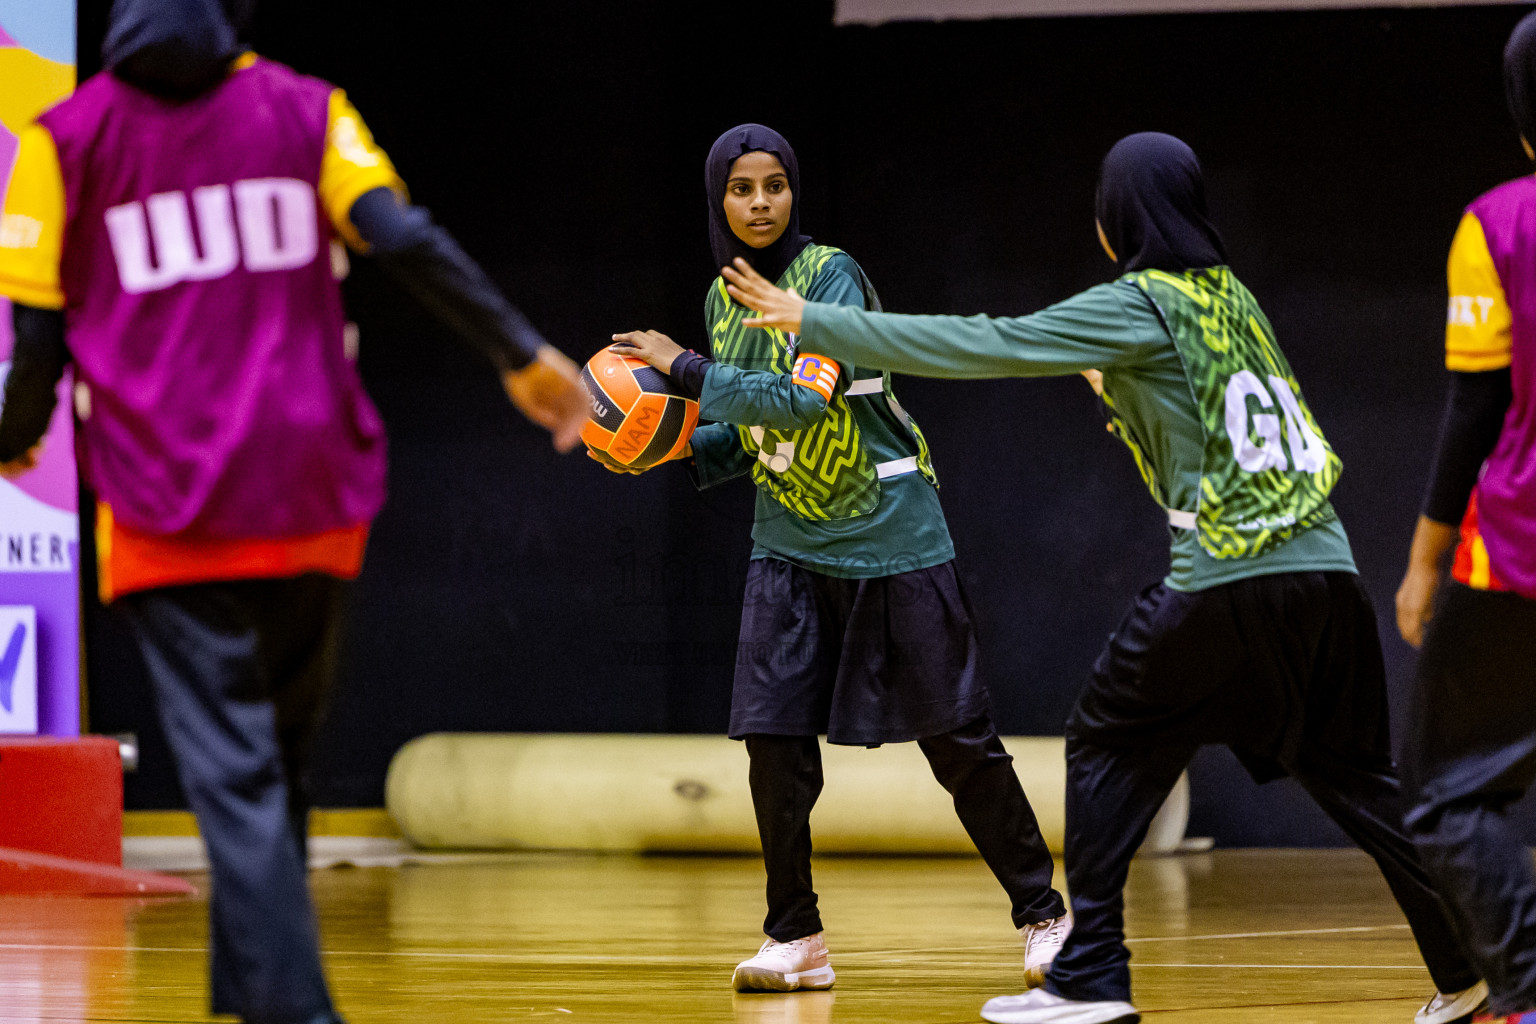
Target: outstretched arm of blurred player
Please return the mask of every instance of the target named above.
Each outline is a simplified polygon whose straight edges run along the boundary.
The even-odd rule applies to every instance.
[[[11,477],[33,468],[41,441],[46,432],[56,404],[56,388],[71,358],[64,342],[63,313],[16,304],[13,308],[14,345],[0,409],[0,476]]]
[[[589,406],[574,363],[542,337],[446,230],[434,222],[426,209],[410,204],[403,182],[341,90],[331,97],[330,121],[319,186],[321,199],[336,229],[356,250],[374,257],[386,273],[497,367],[509,397],[528,419],[553,432],[556,447],[563,452],[575,447]]]
[[[351,207],[349,219],[371,255],[388,275],[497,367],[510,398],[528,418],[555,433],[556,446],[563,451],[575,447],[589,404],[579,384],[579,371],[574,363],[542,338],[522,313],[512,306],[477,263],[469,257],[446,230],[434,222],[426,209],[404,202],[394,189],[382,186],[363,194]]]

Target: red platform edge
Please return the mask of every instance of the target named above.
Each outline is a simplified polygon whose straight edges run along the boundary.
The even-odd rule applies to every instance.
[[[195,895],[197,891],[193,885],[177,877],[9,848],[0,847],[0,894],[58,894],[110,896]]]
[[[12,735],[0,737],[0,848],[21,850],[112,867],[122,867],[123,766],[117,742],[105,736],[61,737]]]

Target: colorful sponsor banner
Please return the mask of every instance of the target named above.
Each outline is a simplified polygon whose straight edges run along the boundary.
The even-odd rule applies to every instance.
[[[0,480],[0,732],[39,732],[55,735],[76,735],[80,732],[79,525],[69,380],[60,384],[59,401],[36,469],[13,481]],[[0,0],[0,187],[8,183],[17,148],[17,134],[43,110],[68,94],[75,87],[75,5],[73,0]],[[13,338],[9,304],[0,298],[0,387],[10,366]],[[18,637],[15,666],[8,661],[11,644]],[[30,698],[16,689],[32,686]]]
[[[1529,0],[835,0],[834,24],[880,24],[897,21],[977,20],[1026,17],[1291,10],[1339,8],[1451,6],[1496,3],[1525,3]]]
[[[36,609],[32,606],[0,606],[0,734],[32,734],[38,732],[38,694]]]

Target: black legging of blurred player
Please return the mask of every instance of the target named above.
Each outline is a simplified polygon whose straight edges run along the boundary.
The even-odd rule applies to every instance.
[[[1499,1014],[1536,1010],[1536,878],[1526,837],[1521,834],[1511,810],[1536,778],[1536,601],[1508,592],[1479,591],[1452,581],[1447,584],[1426,635],[1412,696],[1410,734],[1405,756],[1413,798],[1407,821],[1426,864],[1448,898],[1459,929],[1490,988],[1490,1005]]]

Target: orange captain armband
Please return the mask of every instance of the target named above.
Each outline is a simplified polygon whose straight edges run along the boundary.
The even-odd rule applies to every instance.
[[[812,354],[802,354],[795,361],[792,372],[792,379],[795,384],[810,388],[822,396],[829,404],[832,400],[840,373],[840,366],[834,359]]]

